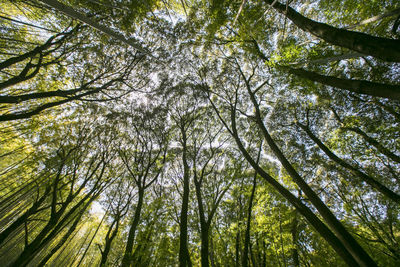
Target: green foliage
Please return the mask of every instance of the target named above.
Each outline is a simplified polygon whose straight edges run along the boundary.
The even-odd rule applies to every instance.
[[[141,212],[135,229],[130,266],[179,266],[184,177],[188,179],[187,241],[189,257],[194,267],[204,265],[204,245],[208,244],[207,262],[213,266],[241,266],[245,260],[245,242],[249,242],[248,266],[345,266],[345,262],[329,244],[329,238],[320,234],[298,206],[274,187],[274,183],[258,172],[253,195],[255,164],[286,190],[319,220],[333,229],[296,180],[267,140],[264,127],[289,164],[379,266],[398,266],[400,262],[400,225],[398,204],[356,176],[360,171],[398,194],[400,167],[400,105],[397,101],[340,89],[290,74],[290,68],[302,69],[325,76],[397,85],[400,80],[398,64],[367,56],[354,55],[349,49],[326,42],[299,28],[265,1],[190,0],[160,1],[71,0],[63,2],[98,23],[147,48],[150,54],[145,55],[113,38],[34,1],[0,1],[1,15],[14,20],[1,19],[0,35],[0,164],[0,261],[11,265],[98,266],[103,256],[107,266],[120,266],[136,212]],[[397,8],[395,1],[321,1],[289,2],[289,6],[311,19],[341,28]],[[354,30],[391,39],[390,29],[396,17],[387,17],[378,21],[359,26]],[[325,152],[310,136],[304,127],[326,146]],[[327,148],[346,164],[339,164],[326,153]],[[140,211],[138,194],[142,189],[145,194]],[[110,249],[106,256],[104,252],[108,244]],[[64,95],[57,93],[76,90]]]

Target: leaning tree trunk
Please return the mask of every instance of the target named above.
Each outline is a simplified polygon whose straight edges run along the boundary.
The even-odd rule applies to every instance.
[[[270,148],[293,180],[300,188],[318,211],[324,220],[351,254],[360,266],[376,266],[376,264],[368,254],[358,243],[320,198],[298,173],[288,160],[272,138],[263,122],[261,112],[254,92],[252,92],[249,82],[241,70],[242,69],[238,69],[245,80],[246,87],[255,111],[255,121],[257,124]]]
[[[384,195],[388,198],[397,203],[400,203],[400,195],[394,192],[384,185],[370,176],[349,164],[337,156],[316,137],[307,126],[299,123],[296,124],[305,131],[310,138],[317,144],[320,149],[324,151],[327,156],[332,160],[341,166],[351,171],[354,175],[358,176],[361,180],[365,182],[373,188]]]
[[[292,8],[273,0],[263,0],[268,4],[273,4],[273,7],[279,12],[283,14],[288,18],[296,25],[303,30],[311,33],[329,43],[350,49],[366,55],[370,55],[385,61],[394,62],[400,62],[400,40],[396,40],[372,36],[364,33],[356,32],[337,28],[324,23],[320,23],[303,16]]]
[[[76,11],[72,8],[56,0],[39,0],[42,2],[50,6],[72,18],[83,22],[89,25],[95,29],[100,31],[120,41],[149,56],[154,57],[150,53],[131,40],[126,39],[124,36],[113,30],[94,21],[83,14]]]
[[[315,72],[308,71],[303,69],[297,68],[284,67],[290,73],[303,78],[329,86],[346,90],[356,93],[396,100],[400,100],[400,85],[382,84],[383,83],[372,82],[365,80],[358,80],[339,78],[331,76],[321,75]]]
[[[400,163],[400,156],[397,155],[391,151],[382,144],[359,128],[357,127],[343,127],[342,129],[351,131],[358,134],[369,144],[375,147],[378,151],[386,156],[390,159],[398,163]]]
[[[232,109],[231,114],[232,131],[231,133],[237,144],[239,149],[244,157],[259,175],[274,188],[296,208],[307,220],[310,224],[332,247],[345,262],[350,266],[360,266],[355,258],[338,238],[313,212],[289,191],[278,182],[271,176],[260,167],[252,158],[245,148],[237,132],[234,112]],[[367,265],[360,265],[363,266],[369,266]],[[371,264],[370,266],[376,266]]]

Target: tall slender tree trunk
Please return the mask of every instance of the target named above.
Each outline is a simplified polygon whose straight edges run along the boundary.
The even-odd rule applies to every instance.
[[[201,266],[204,267],[208,267],[209,265],[209,259],[208,261],[209,253],[209,231],[210,225],[208,221],[211,223],[211,217],[207,220],[206,221],[206,216],[204,210],[203,202],[201,194],[201,185],[199,181],[198,182],[195,174],[194,178],[195,188],[197,200],[198,202],[200,226],[201,249],[200,253],[201,255]],[[210,213],[209,216],[212,216]]]
[[[394,192],[381,183],[365,173],[354,167],[349,164],[337,156],[316,137],[307,126],[299,123],[296,124],[305,131],[310,138],[317,144],[320,149],[324,151],[327,156],[332,160],[343,167],[351,171],[352,173],[360,178],[369,185],[396,203],[400,203],[400,195]]]
[[[298,223],[297,212],[296,210],[292,211],[294,212],[293,220],[291,224],[291,232],[293,247],[291,253],[292,251],[292,258],[293,266],[296,267],[300,267],[299,256],[297,246],[298,248]]]
[[[132,259],[133,248],[135,236],[135,233],[139,224],[141,211],[143,203],[144,197],[144,188],[140,187],[138,190],[138,202],[135,211],[134,215],[130,228],[127,241],[125,250],[121,266],[124,267],[130,267]]]
[[[190,182],[190,178],[189,167],[187,159],[187,139],[186,132],[183,124],[181,127],[182,143],[183,149],[182,158],[184,170],[183,171],[183,189],[182,204],[180,216],[180,234],[179,245],[180,243],[179,252],[179,266],[184,267],[191,266],[191,262],[188,247],[188,232],[187,228],[188,214],[189,199],[190,187],[189,188]]]
[[[255,110],[255,120],[270,148],[293,180],[300,188],[318,211],[324,220],[351,254],[360,266],[376,266],[376,264],[373,260],[346,229],[325,204],[306,182],[302,178],[290,163],[276,144],[272,138],[263,122],[261,112],[254,93],[251,90],[250,84],[240,69],[241,74],[245,80],[246,84],[246,87]]]
[[[344,261],[350,266],[360,266],[360,265],[355,258],[344,245],[342,241],[312,212],[307,206],[303,204],[301,200],[294,196],[294,195],[260,167],[251,156],[246,149],[239,136],[237,131],[236,120],[236,106],[231,107],[230,116],[231,128],[221,116],[213,101],[209,97],[209,99],[214,110],[217,114],[221,121],[228,130],[234,139],[238,147],[244,157],[259,175],[276,190],[296,208],[302,216],[304,216],[313,228],[317,232],[325,239]],[[371,266],[375,266],[373,263]]]
[[[89,25],[95,29],[104,33],[126,44],[143,53],[153,57],[150,53],[131,40],[126,39],[123,35],[113,30],[94,21],[83,14],[76,11],[72,8],[56,0],[39,0],[42,2],[50,6],[72,18],[80,21]]]
[[[240,266],[240,231],[239,226],[236,234],[235,243],[235,266],[238,267]]]
[[[115,228],[113,230],[114,224],[111,225],[108,231],[106,236],[106,240],[104,250],[101,251],[101,256],[100,267],[102,267],[106,266],[107,261],[109,253],[111,249],[112,242],[116,236],[118,232],[119,228],[119,223],[120,217],[118,217],[114,219],[115,224],[116,224]]]
[[[26,222],[31,215],[35,213],[48,196],[46,195],[50,192],[50,187],[48,187],[45,191],[42,197],[41,197],[34,203],[32,205],[27,211],[3,231],[1,232],[0,237],[0,246],[8,236],[19,227]]]
[[[93,195],[94,191],[93,189],[92,191],[88,193],[65,214],[61,220],[61,218],[68,204],[63,209],[59,211],[52,217],[46,225],[30,244],[27,246],[14,262],[12,266],[24,266],[28,265],[31,261],[40,251],[46,245],[52,240],[53,240],[62,228],[82,205],[87,201],[91,202],[98,197],[99,192]],[[70,203],[73,201],[73,197],[66,201]]]
[[[243,251],[242,264],[243,267],[247,267],[248,266],[249,256],[248,258],[250,241],[251,220],[253,202],[256,188],[257,177],[257,173],[254,174],[252,189],[249,201],[247,218],[245,236],[244,247]],[[257,164],[260,156],[260,153],[259,153],[257,161]]]
[[[45,266],[45,265],[50,259],[65,243],[75,230],[81,219],[88,206],[89,206],[91,202],[89,200],[88,202],[82,209],[78,214],[73,223],[68,230],[55,246],[52,247],[50,253],[47,254],[40,262],[37,266]]]
[[[209,259],[208,261],[209,253],[209,226],[207,225],[203,225],[201,231],[201,266],[204,267],[208,267],[209,265]]]
[[[351,131],[358,134],[369,144],[375,147],[378,151],[386,156],[390,159],[398,163],[400,163],[400,156],[397,155],[392,152],[387,148],[375,139],[370,136],[359,128],[357,127],[343,127],[342,129]]]
[[[303,78],[326,85],[350,91],[356,93],[396,100],[400,100],[400,85],[382,84],[383,83],[372,82],[365,80],[357,80],[340,78],[329,76],[321,75],[315,72],[308,71],[303,69],[297,68],[284,67],[290,73]]]
[[[296,25],[303,30],[308,32],[320,38],[329,43],[350,49],[366,55],[370,55],[385,61],[394,62],[400,62],[400,40],[396,40],[372,36],[364,33],[357,32],[336,28],[326,24],[317,22],[301,15],[292,8],[274,0],[263,0],[268,4],[272,5],[274,9],[283,14],[288,18]]]

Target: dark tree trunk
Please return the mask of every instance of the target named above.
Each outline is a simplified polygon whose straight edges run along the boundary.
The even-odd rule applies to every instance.
[[[45,92],[32,93],[28,94],[14,96],[10,96],[6,95],[0,96],[0,103],[19,103],[25,101],[36,99],[46,98],[51,97],[69,97],[77,93],[86,89],[88,88],[76,88],[78,89],[65,90],[61,90]]]
[[[371,137],[366,133],[359,128],[357,127],[343,127],[344,130],[349,130],[354,132],[358,134],[369,144],[375,147],[378,151],[386,156],[390,159],[398,163],[400,163],[400,156],[396,155],[375,139]]]
[[[197,181],[196,174],[194,180],[195,185],[196,195],[198,203],[199,213],[200,226],[201,248],[201,266],[204,267],[208,267],[209,265],[209,259],[208,261],[209,253],[209,225],[205,217],[204,208],[201,193],[201,185],[199,181]]]
[[[235,245],[235,266],[238,267],[240,266],[240,231],[239,226],[236,234]]]
[[[280,184],[271,176],[262,169],[252,158],[248,153],[240,139],[237,133],[236,126],[234,115],[232,115],[232,133],[235,140],[237,144],[239,149],[242,153],[245,158],[261,177],[273,187],[285,198],[297,209],[299,213],[303,215],[314,229],[325,239],[345,262],[350,266],[360,266],[353,256],[347,249],[343,244],[319,218],[306,206],[288,190]]]
[[[60,240],[51,250],[40,262],[37,266],[45,266],[45,265],[48,261],[65,243],[75,230],[88,206],[90,205],[91,201],[88,201],[88,202],[82,209],[78,214],[73,223],[68,230]]]
[[[294,210],[294,215],[293,220],[291,226],[291,230],[292,242],[294,247],[292,250],[292,256],[293,266],[296,267],[300,267],[299,256],[297,246],[298,248],[297,242],[298,244],[298,223],[297,212],[298,211]]]
[[[297,69],[293,68],[285,67],[288,71],[290,73],[300,77],[304,78],[326,85],[350,91],[351,92],[390,99],[396,100],[400,100],[400,85],[394,85],[372,82],[364,80],[357,80],[338,78],[330,76],[320,75],[320,74],[302,69]]]
[[[301,215],[305,217],[310,224],[332,247],[345,262],[350,266],[360,266],[359,262],[355,258],[344,245],[340,239],[316,216],[313,212],[288,190],[259,166],[250,155],[244,146],[238,134],[236,124],[236,106],[232,106],[230,111],[231,119],[230,117],[231,127],[228,126],[226,122],[222,118],[218,110],[210,98],[209,99],[215,112],[216,112],[221,121],[231,134],[243,156],[260,176],[275,189],[296,208]],[[369,266],[377,266],[373,261]],[[363,264],[362,266],[368,266],[368,265]]]
[[[243,267],[247,267],[249,259],[248,254],[249,254],[250,236],[251,224],[252,206],[256,188],[257,172],[254,176],[252,189],[249,201],[247,218],[245,236],[244,247],[243,251],[242,264]],[[260,152],[257,160],[257,164],[260,156]]]
[[[190,186],[190,180],[189,167],[187,159],[187,139],[186,132],[183,125],[181,125],[182,142],[183,150],[182,158],[184,170],[183,177],[183,189],[182,204],[180,218],[180,237],[179,242],[180,240],[179,255],[179,266],[182,267],[192,266],[191,262],[188,247],[188,240],[187,242],[188,234],[187,226],[188,216],[189,194],[190,189],[189,184]]]
[[[100,89],[92,90],[78,95],[72,96],[66,99],[54,102],[44,104],[31,111],[21,112],[23,113],[8,114],[0,115],[0,122],[3,121],[10,121],[29,118],[40,113],[45,110],[49,108],[57,106],[76,100],[78,100],[86,96],[99,92],[102,88]]]
[[[129,232],[125,250],[121,266],[123,267],[127,267],[131,266],[133,248],[135,236],[136,231],[139,224],[141,212],[142,207],[144,198],[144,188],[139,188],[138,191],[138,202],[135,211],[134,215]]]
[[[208,261],[209,253],[209,228],[207,225],[203,225],[202,227],[201,234],[201,266],[204,267],[208,267],[209,265],[209,259]]]
[[[364,33],[357,32],[336,28],[326,24],[317,22],[303,16],[292,8],[273,0],[263,0],[268,4],[276,3],[273,6],[277,11],[283,14],[288,18],[296,25],[303,30],[309,32],[318,37],[331,44],[347,48],[354,51],[367,55],[370,55],[385,61],[394,62],[400,62],[400,40],[396,40],[372,36]]]
[[[47,195],[50,191],[50,187],[47,187],[42,197],[41,197],[22,215],[3,231],[0,235],[0,246],[4,241],[10,234],[27,221],[30,216],[33,215],[45,200],[48,196]]]
[[[283,153],[276,144],[269,133],[263,122],[261,112],[254,93],[252,91],[248,80],[240,69],[241,74],[245,80],[247,90],[255,110],[255,120],[270,148],[293,180],[299,187],[318,211],[324,220],[333,231],[348,251],[354,258],[360,266],[376,266],[376,264],[373,260],[346,229],[319,197],[297,172],[287,159]]]
[[[102,267],[106,266],[108,256],[111,249],[112,242],[116,236],[118,232],[119,228],[119,222],[120,218],[118,217],[114,219],[114,221],[110,227],[108,231],[106,236],[106,240],[104,250],[101,250],[101,256],[100,267]],[[114,229],[113,230],[114,224],[116,225]]]
[[[73,32],[71,31],[68,33],[60,33],[55,35],[51,37],[42,45],[38,46],[32,50],[25,53],[8,59],[0,63],[0,70],[11,66],[19,62],[21,62],[29,58],[31,58],[38,54],[42,53],[49,48],[54,45],[58,43],[60,43],[64,41],[66,36],[71,34]],[[53,42],[55,38],[60,37],[58,36],[64,35],[60,40]]]
[[[396,203],[400,203],[400,196],[370,176],[356,168],[352,166],[337,156],[316,137],[307,126],[299,123],[296,124],[303,129],[312,140],[318,145],[320,149],[324,151],[327,156],[332,160],[341,166],[351,171],[352,173],[360,178],[369,185]]]
[[[62,217],[70,203],[72,203],[75,197],[71,197],[67,198],[61,209],[56,212],[50,219],[46,225],[30,244],[25,247],[23,251],[14,262],[12,266],[25,266],[30,263],[33,258],[42,250],[44,246],[54,239],[59,232],[66,224],[80,207],[87,201],[92,202],[100,194],[101,190],[96,193],[96,185],[90,192],[89,192],[80,200]]]

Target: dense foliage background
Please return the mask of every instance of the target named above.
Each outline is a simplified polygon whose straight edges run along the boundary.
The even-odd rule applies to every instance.
[[[309,0],[305,1],[151,0],[0,0],[0,263],[5,266],[314,266],[400,266],[400,40],[400,10],[397,1]]]

